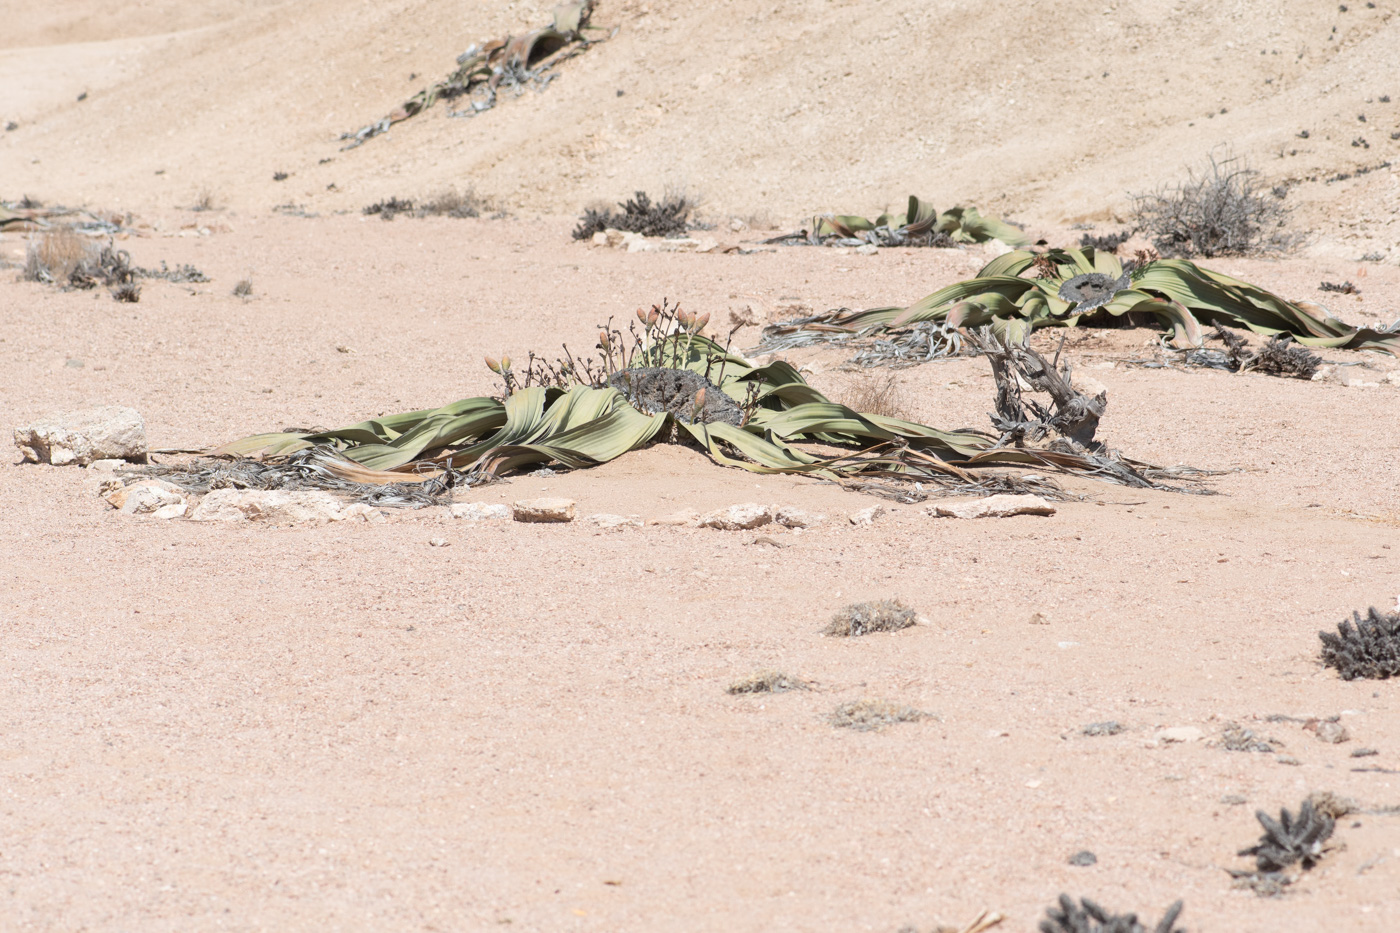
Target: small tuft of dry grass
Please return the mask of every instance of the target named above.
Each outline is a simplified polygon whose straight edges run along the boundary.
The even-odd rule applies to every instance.
[[[897,598],[854,603],[843,608],[833,616],[824,630],[823,634],[840,637],[854,637],[876,632],[889,632],[898,631],[917,624],[917,612]]]
[[[194,203],[190,209],[197,212],[203,212],[217,210],[217,206],[213,192],[206,188],[199,193]]]
[[[772,670],[759,672],[749,677],[731,684],[727,689],[727,694],[734,695],[765,693],[777,693],[812,689],[809,681]]]
[[[881,700],[861,699],[840,704],[828,717],[830,724],[838,728],[848,728],[857,731],[878,731],[896,723],[914,722],[933,717],[929,714],[911,707]]]
[[[499,210],[491,198],[479,194],[470,187],[463,191],[452,189],[445,190],[434,197],[418,203],[417,216],[443,216],[457,218],[474,218]]]
[[[97,251],[92,242],[69,227],[65,226],[45,233],[37,239],[30,242],[22,275],[25,280],[43,282],[49,284],[68,285],[75,271],[80,272],[97,258]]]
[[[253,286],[251,280],[245,278],[236,283],[231,293],[236,297],[245,298],[251,297],[253,293]]]
[[[840,398],[842,404],[862,414],[873,414],[885,417],[909,420],[906,404],[901,386],[894,374],[886,373],[865,372],[855,377]]]

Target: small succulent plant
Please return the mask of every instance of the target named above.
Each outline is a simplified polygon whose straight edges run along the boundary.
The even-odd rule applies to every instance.
[[[1078,904],[1066,894],[1060,894],[1058,905],[1047,909],[1047,917],[1039,923],[1040,933],[1183,933],[1182,929],[1174,926],[1183,909],[1183,902],[1179,900],[1170,906],[1160,922],[1150,930],[1139,921],[1136,914],[1112,914],[1092,900],[1083,897]]]
[[[1359,612],[1353,612],[1353,620],[1339,623],[1337,634],[1319,631],[1322,647],[1321,657],[1324,665],[1335,668],[1344,680],[1364,679],[1386,679],[1400,676],[1400,612],[1383,613],[1372,607],[1364,618]]]
[[[1304,801],[1295,817],[1286,807],[1281,810],[1280,819],[1275,820],[1262,810],[1256,812],[1256,817],[1266,831],[1258,843],[1239,852],[1240,856],[1255,856],[1257,869],[1264,873],[1274,873],[1283,871],[1296,863],[1306,870],[1312,868],[1323,856],[1323,845],[1333,832],[1335,823],[1332,817],[1317,810],[1310,799]]]

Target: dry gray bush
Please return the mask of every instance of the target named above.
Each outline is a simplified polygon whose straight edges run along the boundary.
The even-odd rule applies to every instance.
[[[860,636],[874,632],[891,632],[900,630],[917,624],[917,612],[895,598],[849,604],[835,614],[822,633],[827,635],[842,637]]]
[[[1289,240],[1279,230],[1287,214],[1280,198],[1261,180],[1258,172],[1244,164],[1240,158],[1228,155],[1219,160],[1212,153],[1203,169],[1190,169],[1186,181],[1150,193],[1133,195],[1133,217],[1136,228],[1146,233],[1163,256],[1194,256],[1242,255],[1285,247]]]
[[[772,670],[759,672],[747,678],[735,682],[727,688],[727,693],[734,695],[761,693],[778,693],[799,690],[808,690],[812,688],[809,681]]]
[[[829,723],[838,728],[848,728],[858,731],[877,731],[894,724],[919,721],[933,716],[915,708],[881,700],[863,699],[842,703],[828,717]]]
[[[27,281],[36,281],[50,284],[67,285],[75,272],[80,272],[97,258],[98,249],[91,240],[79,234],[70,227],[65,226],[44,233],[36,240],[31,240],[27,250],[26,261],[22,276]]]

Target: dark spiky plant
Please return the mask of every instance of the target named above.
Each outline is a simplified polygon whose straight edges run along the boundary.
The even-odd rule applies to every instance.
[[[689,228],[690,215],[695,209],[695,203],[683,193],[668,192],[659,202],[653,202],[646,192],[637,190],[632,198],[619,204],[619,211],[587,209],[572,234],[574,239],[589,239],[596,233],[611,229],[654,237],[683,236]]]
[[[1352,621],[1341,621],[1335,634],[1320,630],[1319,635],[1323,645],[1321,655],[1324,665],[1336,669],[1344,680],[1400,677],[1400,612],[1383,613],[1372,606],[1365,617],[1354,611]]]
[[[1240,856],[1254,856],[1258,872],[1277,874],[1296,864],[1305,870],[1311,869],[1324,855],[1323,845],[1332,834],[1335,824],[1332,817],[1316,810],[1311,800],[1304,800],[1296,816],[1286,808],[1281,809],[1278,821],[1262,810],[1256,811],[1256,818],[1265,830],[1258,843],[1239,852]]]
[[[1183,902],[1179,900],[1170,906],[1160,922],[1150,930],[1139,921],[1136,914],[1113,914],[1089,898],[1082,898],[1078,904],[1066,894],[1061,894],[1057,905],[1047,909],[1047,917],[1039,923],[1040,933],[1184,933],[1184,929],[1176,927],[1176,921],[1183,909]]]

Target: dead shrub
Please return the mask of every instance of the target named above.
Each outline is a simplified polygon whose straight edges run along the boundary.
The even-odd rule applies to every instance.
[[[234,296],[247,299],[253,295],[253,286],[250,279],[241,279],[233,288],[232,293]]]
[[[93,242],[67,226],[43,233],[38,239],[30,242],[22,275],[24,280],[42,282],[48,284],[67,285],[76,273],[81,275],[88,264],[96,260],[98,251]]]
[[[139,302],[141,293],[141,286],[134,282],[127,282],[117,286],[111,290],[112,297],[117,301],[127,303],[134,303]]]
[[[841,397],[841,403],[858,412],[905,420],[909,420],[902,388],[896,377],[889,373],[866,372],[854,378]]]
[[[848,728],[857,731],[878,731],[894,724],[919,721],[928,718],[932,718],[930,714],[911,707],[881,700],[861,699],[840,704],[828,717],[830,724],[838,728]]]
[[[1194,256],[1244,255],[1284,247],[1288,241],[1277,232],[1287,214],[1280,200],[1260,179],[1259,173],[1231,155],[1219,160],[1212,154],[1203,170],[1190,169],[1186,181],[1151,193],[1132,195],[1135,226],[1146,233],[1163,256]]]
[[[899,598],[853,603],[836,612],[823,631],[825,635],[839,637],[856,637],[876,632],[891,632],[917,625],[917,612],[903,603]]]
[[[731,695],[737,695],[763,693],[778,693],[811,689],[811,682],[776,671],[760,671],[747,678],[737,681],[729,686],[726,692]]]
[[[1080,237],[1080,248],[1091,248],[1097,251],[1107,252],[1116,254],[1118,249],[1132,237],[1134,231],[1127,229],[1113,233],[1101,235],[1085,234]]]
[[[474,218],[498,210],[492,199],[478,194],[474,189],[468,188],[463,191],[449,189],[426,201],[420,202],[415,216],[444,216],[456,218]]]
[[[197,212],[202,212],[218,210],[213,192],[206,188],[200,192],[190,210]]]
[[[690,218],[696,207],[695,201],[684,193],[668,192],[659,203],[654,203],[644,191],[636,191],[633,198],[620,204],[621,212],[593,207],[586,208],[578,226],[572,233],[574,239],[589,239],[596,233],[612,229],[655,237],[670,237],[683,236],[690,228]]]

